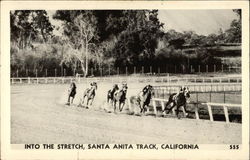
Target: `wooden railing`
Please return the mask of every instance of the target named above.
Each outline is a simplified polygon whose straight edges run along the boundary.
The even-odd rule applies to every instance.
[[[227,123],[231,122],[229,120],[228,107],[236,107],[241,108],[242,105],[240,104],[233,104],[217,103],[202,103],[203,105],[207,105],[210,119],[210,121],[214,121],[213,117],[212,108],[212,107],[216,106],[223,107],[225,118]]]
[[[213,116],[212,108],[215,106],[222,107],[223,107],[226,123],[230,123],[228,109],[230,107],[234,107],[241,108],[242,105],[240,104],[236,104],[220,103],[202,103],[200,104],[205,105],[207,106],[209,115],[210,121],[214,121]],[[167,101],[166,99],[154,98],[152,99],[153,109],[155,111],[153,111],[156,116],[157,114],[157,107],[156,103],[157,101],[160,102],[162,109],[163,111],[165,107],[165,106],[164,102],[168,102]],[[198,110],[198,106],[196,102],[191,102],[188,104],[194,104],[195,106],[195,116],[197,120],[200,119]],[[183,111],[184,115],[185,114],[185,110],[184,107],[182,107]],[[175,115],[174,107],[172,110]]]
[[[134,77],[130,76],[120,77],[116,76],[118,77],[96,77],[92,78],[74,77],[39,77],[35,78],[33,77],[29,77],[11,78],[11,84],[31,84],[36,83],[34,84],[43,83],[66,83],[71,82],[74,80],[79,83],[84,82],[88,82],[92,81],[99,82],[106,82],[119,83],[123,82],[142,83],[180,83],[184,84],[189,83],[241,83],[242,81],[241,76],[229,77],[212,77],[204,78],[206,77],[201,78],[197,77],[182,78],[172,77],[164,76],[166,77]]]
[[[193,93],[212,93],[217,92],[215,93],[222,92],[230,92],[230,91],[234,92],[238,92],[242,91],[242,84],[240,83],[201,83],[189,83],[185,84],[169,84],[162,86],[158,86],[154,85],[153,87],[157,98],[165,98],[165,95],[169,95],[169,94],[178,92],[182,86],[188,87],[190,92]]]

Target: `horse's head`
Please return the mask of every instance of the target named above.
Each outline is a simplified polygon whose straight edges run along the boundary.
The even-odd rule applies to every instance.
[[[123,92],[127,92],[128,87],[127,84],[122,84],[122,90]]]
[[[113,90],[118,90],[119,88],[117,84],[114,84],[113,86]]]
[[[95,82],[93,82],[89,85],[91,85],[91,89],[96,90],[97,90],[97,83]]]
[[[149,91],[153,97],[154,95],[154,90],[153,86],[149,85],[150,87],[149,86]]]
[[[146,96],[146,97],[150,96],[150,97],[154,95],[154,91],[153,86],[149,85],[148,85],[144,87],[142,91],[142,96]]]
[[[185,97],[187,102],[189,102],[190,94],[189,88],[188,87],[184,87],[183,92],[184,90],[184,95]]]
[[[76,88],[76,85],[74,81],[70,84],[70,88]]]

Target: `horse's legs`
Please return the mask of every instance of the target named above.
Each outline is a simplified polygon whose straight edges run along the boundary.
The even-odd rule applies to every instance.
[[[183,111],[185,118],[188,114],[186,108],[186,104],[184,104],[183,107]]]
[[[141,109],[140,113],[142,113],[144,109],[143,106],[143,104],[138,104],[140,105],[140,109]]]
[[[169,113],[176,105],[176,103],[174,102],[172,107],[170,107],[167,113],[168,115]]]
[[[90,99],[87,97],[87,102],[86,107],[88,110],[89,106],[88,108]]]
[[[90,102],[89,105],[90,103],[91,107],[94,99],[94,97],[90,99],[88,99],[88,102]]]
[[[72,97],[71,101],[71,105],[73,103],[74,97]]]
[[[179,108],[182,106],[179,104],[178,103],[176,111],[176,115],[178,118],[179,119],[180,119],[179,114],[178,116],[179,112]]]
[[[163,111],[161,112],[165,112],[167,110],[167,106],[171,103],[170,99],[166,104]],[[169,112],[168,111],[168,113],[169,113]]]
[[[141,113],[145,113],[146,109],[145,108],[145,104],[142,104],[141,107]]]
[[[125,104],[124,102],[122,103],[121,104],[120,102],[119,107],[121,113]]]
[[[144,108],[143,106],[144,110],[144,113],[147,112],[147,105],[144,104]]]
[[[114,113],[116,112],[116,100],[113,101]]]
[[[109,103],[109,94],[107,97],[107,103]]]

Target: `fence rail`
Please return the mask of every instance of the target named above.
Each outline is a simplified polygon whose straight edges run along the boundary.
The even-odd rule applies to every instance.
[[[120,83],[124,82],[141,83],[169,83],[167,84],[174,83],[225,83],[239,83],[243,82],[241,76],[227,77],[205,77],[201,78],[197,77],[179,78],[167,76],[159,77],[152,76],[148,77],[142,77],[124,76],[126,77],[118,76],[114,76],[110,77],[95,77],[91,78],[77,77],[40,77],[38,78],[30,77],[10,78],[12,84],[21,84],[25,83],[30,84],[37,83],[35,84],[44,83],[68,83],[73,81],[74,80],[78,82],[78,83],[85,82],[89,82],[93,81],[98,82],[105,82]]]
[[[241,73],[241,66],[239,65],[224,65],[226,64],[219,65],[214,64],[210,64],[208,65],[162,65],[156,66],[158,65],[144,66],[131,66],[115,67],[111,66],[95,67],[90,67],[88,71],[88,75],[93,76],[99,76],[124,75],[138,74],[151,75],[165,75],[169,73],[214,73],[218,72],[223,73]],[[61,67],[63,68],[53,68],[37,69],[39,68],[31,69],[28,68],[24,69],[12,69],[11,72],[11,77],[15,78],[22,77],[55,77],[62,76],[60,77],[71,76],[76,76],[76,74],[83,74],[83,71],[80,69],[75,69],[67,68]]]
[[[242,106],[241,104],[237,104],[221,103],[214,103],[210,102],[212,103],[201,103],[199,104],[206,105],[208,109],[209,117],[210,121],[214,121],[213,116],[212,108],[216,106],[223,107],[226,123],[230,123],[228,109],[229,107],[233,107],[240,108],[240,110]],[[156,103],[157,101],[160,102],[162,110],[164,110],[165,106],[164,102],[168,102],[167,101],[166,99],[157,98],[153,98],[152,101],[153,107],[153,111],[156,116],[157,114],[157,107]],[[195,107],[195,116],[198,121],[200,119],[199,115],[198,106],[196,102],[191,102],[188,104],[193,104]],[[185,110],[182,106],[183,112],[185,115]],[[175,115],[175,111],[173,107],[172,111]]]
[[[243,106],[240,104],[233,104],[217,103],[202,103],[203,105],[207,105],[210,119],[210,121],[214,121],[213,117],[212,108],[212,107],[216,106],[223,107],[225,118],[227,123],[231,122],[229,120],[228,107],[236,107],[240,108]]]
[[[189,91],[192,93],[204,93],[217,92],[215,93],[222,92],[228,92],[232,91],[233,92],[238,91],[238,92],[242,91],[242,87],[241,83],[209,83],[211,84],[205,83],[191,83],[187,84],[187,82],[184,86],[189,88]],[[161,97],[166,97],[163,95],[167,94],[167,95],[178,92],[180,88],[183,85],[177,84],[167,84],[169,85],[161,86],[153,86],[156,94],[156,97],[160,98]]]

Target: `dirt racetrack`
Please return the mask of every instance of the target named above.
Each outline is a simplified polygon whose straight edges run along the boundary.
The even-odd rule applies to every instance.
[[[11,86],[11,144],[36,143],[112,143],[187,143],[210,144],[230,144],[241,143],[242,125],[234,123],[228,124],[224,122],[211,122],[207,120],[179,119],[174,117],[170,118],[166,118],[150,116],[140,116],[130,115],[123,113],[116,114],[112,113],[108,113],[103,110],[104,103],[108,89],[111,88],[112,84],[98,84],[97,95],[91,108],[87,109],[76,107],[85,88],[83,84],[77,85],[77,94],[73,106],[65,106],[68,84],[62,85],[38,84],[40,85],[17,85]],[[128,96],[136,93],[146,84],[128,84]]]

